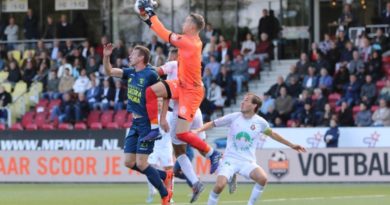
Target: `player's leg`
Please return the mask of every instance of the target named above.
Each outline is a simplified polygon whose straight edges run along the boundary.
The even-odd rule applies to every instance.
[[[228,181],[227,177],[222,175],[219,175],[212,191],[210,192],[207,205],[217,205],[218,203],[219,197],[221,192],[222,192]]]
[[[153,201],[154,196],[157,194],[157,191],[153,185],[148,181],[147,180],[148,190],[148,195],[146,201],[146,203],[152,203]],[[148,158],[148,163],[152,166],[156,168],[158,168],[158,153],[154,152],[157,151],[154,149],[153,153],[150,154]]]
[[[256,183],[252,190],[251,195],[248,202],[248,205],[254,205],[259,198],[260,198],[267,183],[267,175],[265,171],[259,166],[257,164],[253,163],[254,164],[250,164],[242,166],[242,170],[240,170],[240,174],[246,177],[248,177],[255,181]]]
[[[213,189],[210,193],[208,201],[208,205],[216,205],[218,202],[219,196],[228,182],[228,178],[229,180],[239,169],[240,165],[239,161],[232,159],[224,158],[218,172],[218,175],[217,180]]]

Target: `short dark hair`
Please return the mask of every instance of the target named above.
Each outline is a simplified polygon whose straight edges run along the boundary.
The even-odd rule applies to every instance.
[[[245,95],[247,95],[252,96],[251,103],[256,105],[255,109],[254,110],[255,113],[257,113],[259,109],[262,105],[262,101],[260,97],[253,93],[250,92]]]
[[[175,47],[171,47],[169,50],[169,52],[173,54],[177,54],[178,53],[178,49]]]
[[[194,13],[191,13],[190,15],[198,30],[199,31],[203,30],[205,26],[205,21],[202,15]]]
[[[138,45],[136,46],[135,46],[134,50],[138,50],[139,51],[139,55],[142,55],[144,57],[144,61],[143,61],[146,65],[149,61],[150,57],[150,52],[148,48],[144,46]]]

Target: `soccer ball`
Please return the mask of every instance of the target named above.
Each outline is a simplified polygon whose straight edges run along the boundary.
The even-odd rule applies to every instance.
[[[271,157],[271,160],[274,161],[283,161],[287,160],[287,158],[286,154],[282,151],[278,150],[279,151],[274,152]]]

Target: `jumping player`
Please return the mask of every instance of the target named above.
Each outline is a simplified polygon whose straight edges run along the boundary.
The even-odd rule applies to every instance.
[[[147,111],[151,124],[151,132],[145,138],[145,140],[150,140],[159,136],[158,119],[157,98],[160,97],[176,100],[178,101],[178,117],[176,129],[176,135],[178,139],[189,144],[210,159],[211,162],[210,173],[214,173],[218,167],[221,154],[210,146],[205,142],[190,131],[190,125],[194,118],[195,114],[203,99],[204,95],[204,89],[201,74],[201,57],[202,43],[199,36],[199,32],[204,28],[204,20],[202,16],[198,14],[190,14],[186,19],[183,25],[183,34],[181,35],[171,32],[164,27],[155,14],[152,6],[149,0],[138,0],[136,3],[140,11],[140,16],[160,38],[178,48],[178,79],[159,82],[147,89],[146,94]]]
[[[154,69],[147,65],[150,56],[150,52],[146,47],[140,46],[136,46],[129,57],[131,68],[122,69],[118,68],[112,68],[110,61],[110,56],[112,53],[113,47],[111,43],[104,46],[103,54],[104,52],[103,62],[104,68],[107,75],[120,78],[127,81],[128,87],[128,98],[127,111],[133,114],[133,123],[125,139],[125,145],[124,149],[125,155],[125,166],[144,174],[148,180],[159,192],[162,199],[162,205],[170,205],[170,199],[172,196],[172,191],[166,188],[171,183],[173,176],[172,172],[159,171],[148,164],[148,155],[153,152],[154,141],[142,141],[142,138],[146,136],[150,130],[150,122],[148,118],[145,104],[145,92],[147,87],[157,82],[159,78]],[[162,181],[164,179],[165,187]]]
[[[272,131],[267,121],[256,114],[262,102],[260,98],[252,93],[247,93],[241,104],[241,112],[237,112],[226,115],[223,117],[207,123],[201,128],[193,132],[202,132],[211,128],[225,126],[229,127],[227,142],[227,145],[221,165],[218,170],[218,175],[216,183],[213,190],[210,193],[208,201],[208,205],[216,205],[218,202],[219,196],[230,179],[237,173],[256,182],[247,205],[254,205],[257,199],[259,199],[267,182],[267,177],[266,173],[256,162],[256,156],[255,154],[258,143],[262,134],[269,136],[273,139],[299,152],[306,152],[305,148],[299,145],[293,144],[285,139],[277,133]]]

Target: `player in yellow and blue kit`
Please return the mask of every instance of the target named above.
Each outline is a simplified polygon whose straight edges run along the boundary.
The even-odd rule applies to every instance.
[[[122,69],[118,68],[112,68],[110,61],[110,56],[114,47],[110,44],[104,46],[104,52],[103,62],[105,71],[107,75],[120,78],[127,81],[128,89],[127,96],[128,100],[127,107],[127,111],[133,114],[133,123],[126,137],[124,150],[125,154],[125,164],[127,167],[145,174],[149,181],[159,192],[162,199],[162,205],[169,205],[170,198],[172,197],[172,190],[166,188],[172,183],[173,173],[157,170],[148,164],[148,155],[153,152],[154,141],[146,141],[142,139],[150,132],[150,121],[147,113],[146,106],[145,92],[148,87],[158,82],[159,77],[157,73],[148,63],[150,56],[150,52],[146,47],[140,46],[136,46],[129,57],[131,68]]]

